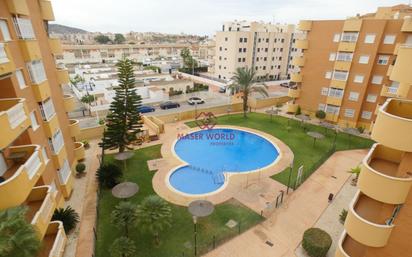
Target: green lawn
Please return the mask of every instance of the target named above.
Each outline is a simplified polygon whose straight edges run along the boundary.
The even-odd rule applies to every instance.
[[[155,246],[151,235],[140,231],[138,227],[132,228],[130,237],[135,241],[137,250],[136,257],[172,257],[193,256],[194,250],[193,227],[192,218],[186,208],[174,205],[172,205],[173,215],[173,225],[161,234],[161,242],[160,246]],[[232,201],[216,206],[215,212],[208,218],[199,219],[198,229],[199,233],[198,240],[198,248],[200,252],[204,252],[213,248],[213,237],[215,235],[217,243],[222,242],[233,236],[237,235],[239,227],[230,229],[225,226],[229,219],[233,219],[241,223],[240,229],[243,231],[260,222],[262,218],[251,210],[234,201]],[[138,183],[141,191],[130,200],[137,204],[145,197],[154,193],[152,186],[152,179],[154,172],[148,170],[146,162],[152,159],[161,158],[160,145],[154,146],[137,150],[134,157],[128,161],[127,171],[124,178],[126,180]],[[110,220],[110,214],[114,207],[119,201],[112,196],[110,190],[102,190],[99,202],[99,213],[97,230],[96,257],[110,257],[110,245],[117,238],[122,235],[121,231],[112,224]],[[111,156],[107,156],[106,162],[114,162]],[[119,167],[124,167],[120,162]]]
[[[287,131],[288,123],[288,119],[280,116],[274,116],[272,121],[269,115],[261,113],[249,113],[247,119],[243,118],[243,114],[227,115],[218,117],[217,121],[219,125],[233,125],[252,128],[263,131],[276,137],[282,141],[290,147],[294,154],[294,168],[291,177],[291,187],[295,184],[297,173],[297,169],[302,165],[304,165],[303,179],[308,177],[315,170],[335,151],[332,148],[335,135],[332,130],[326,130],[322,127],[308,124],[305,125],[307,129],[305,132],[300,121],[289,120],[290,132]],[[359,137],[352,136],[345,133],[339,133],[336,139],[336,151],[343,150],[364,148],[368,148],[372,145],[373,141]],[[274,176],[272,178],[287,186],[290,173],[289,168]],[[313,145],[313,139],[306,134],[307,131],[316,131],[326,135],[325,139],[317,141],[315,147]],[[197,126],[193,121],[186,124],[191,127]]]

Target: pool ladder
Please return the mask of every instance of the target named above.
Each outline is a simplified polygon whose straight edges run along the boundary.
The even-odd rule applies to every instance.
[[[218,173],[214,174],[214,172],[210,170],[203,168],[191,165],[188,165],[188,167],[196,171],[211,175],[214,183],[217,184],[224,184],[224,183],[226,179],[225,175],[222,173]]]

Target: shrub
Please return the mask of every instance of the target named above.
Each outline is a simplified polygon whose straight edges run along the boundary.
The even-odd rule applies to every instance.
[[[332,239],[328,233],[318,228],[310,228],[304,232],[302,244],[302,246],[308,254],[309,256],[314,257],[325,257],[332,243]]]
[[[82,142],[85,148],[89,148],[90,146],[90,145],[88,140],[83,140]]]
[[[100,125],[104,125],[105,123],[105,119],[99,119],[98,124]]]
[[[57,220],[62,222],[66,233],[70,232],[73,228],[75,228],[77,224],[79,221],[79,216],[77,212],[69,206],[65,207],[67,208],[62,208],[56,209],[52,217],[52,221],[53,221]]]
[[[325,119],[326,115],[326,113],[324,111],[320,110],[318,110],[315,115],[317,118],[322,120]]]
[[[339,216],[339,220],[341,224],[344,224],[347,216],[348,212],[346,209],[342,209],[342,210]]]
[[[301,108],[302,107],[298,106],[296,111],[295,114],[296,115],[300,115],[301,113]]]
[[[123,176],[121,169],[116,165],[114,164],[108,164],[101,166],[97,171],[96,176],[100,187],[112,188],[119,183],[120,178]]]
[[[83,163],[78,163],[75,168],[78,175],[83,175],[85,171],[86,167],[87,166]]]
[[[357,128],[357,129],[361,134],[364,133],[365,129],[365,127],[361,127],[363,126]]]

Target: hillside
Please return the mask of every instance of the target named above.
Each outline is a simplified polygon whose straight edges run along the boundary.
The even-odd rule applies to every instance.
[[[58,34],[72,34],[77,33],[81,34],[88,33],[86,32],[88,31],[77,28],[67,26],[58,24],[50,24],[49,27],[51,33]]]

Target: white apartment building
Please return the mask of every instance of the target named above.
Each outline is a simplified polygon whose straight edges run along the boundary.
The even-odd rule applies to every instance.
[[[291,73],[297,72],[299,68],[292,65],[291,62],[293,56],[302,54],[295,46],[295,40],[303,36],[299,32],[295,32],[295,25],[284,25],[258,22],[239,21],[225,22],[222,27],[222,30],[216,33],[215,66],[214,73],[216,77],[229,81],[238,67],[253,67],[257,73],[256,75],[258,80],[277,80],[288,79]]]

